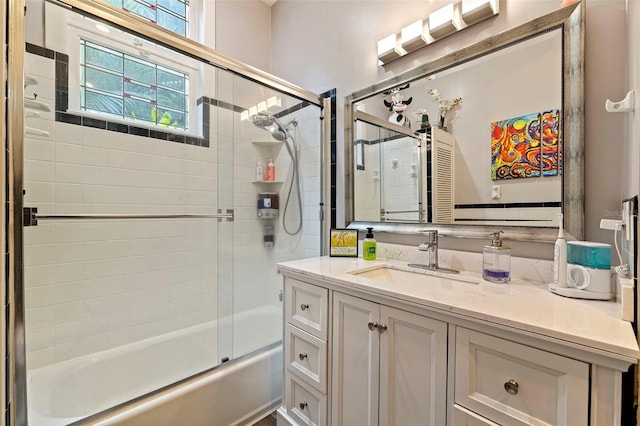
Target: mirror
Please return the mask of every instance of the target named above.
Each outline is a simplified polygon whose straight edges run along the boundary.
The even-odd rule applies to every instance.
[[[557,214],[562,211],[566,230],[574,239],[583,237],[583,104],[583,8],[580,2],[559,10],[368,87],[347,97],[345,111],[346,145],[347,224],[354,229],[373,225],[378,231],[412,233],[426,228],[437,229],[445,236],[482,237],[497,227],[505,231],[505,239],[553,242],[557,234]],[[441,139],[449,136],[453,139],[453,159],[436,173],[431,155]],[[451,216],[435,217],[436,208],[450,208],[434,202],[434,191],[446,183],[445,168],[451,181]],[[444,129],[421,130],[421,115],[412,112],[428,113],[432,125],[438,122],[444,101],[459,97],[461,101],[445,114]],[[400,102],[406,104],[397,109],[389,108]]]

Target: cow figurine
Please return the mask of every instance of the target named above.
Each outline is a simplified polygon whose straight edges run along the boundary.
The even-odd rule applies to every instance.
[[[410,87],[408,83],[407,85],[401,87],[390,89],[384,93],[391,96],[391,102],[384,100],[383,101],[385,105],[392,113],[389,117],[388,121],[392,122],[399,125],[407,127],[411,127],[409,118],[404,113],[407,107],[412,101],[412,97],[406,100],[400,92],[400,90]]]

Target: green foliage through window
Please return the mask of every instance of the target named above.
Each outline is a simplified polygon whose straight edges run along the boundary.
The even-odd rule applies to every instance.
[[[187,36],[188,14],[188,0],[103,0],[110,4],[135,14],[160,26],[183,36]]]
[[[142,120],[158,126],[188,130],[188,75],[123,52],[85,40],[81,40],[80,88],[81,102],[81,109],[111,114],[121,117]]]

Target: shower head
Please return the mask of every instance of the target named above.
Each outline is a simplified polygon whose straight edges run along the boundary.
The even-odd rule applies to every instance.
[[[285,141],[288,135],[286,130],[281,123],[277,118],[271,115],[261,114],[257,114],[250,117],[250,119],[256,127],[261,128],[270,132],[273,138],[279,141]]]
[[[252,115],[250,118],[252,122],[256,127],[263,128],[268,130],[275,122],[275,117],[274,117],[270,115],[260,114],[255,114],[257,115]]]

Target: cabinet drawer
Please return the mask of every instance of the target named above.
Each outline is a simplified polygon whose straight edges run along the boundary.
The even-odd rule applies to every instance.
[[[326,425],[326,396],[317,391],[317,390],[301,381],[288,371],[285,375],[285,404],[288,415],[300,425]]]
[[[290,323],[307,332],[325,341],[327,337],[328,290],[290,278],[285,278],[285,321]]]
[[[321,392],[326,394],[327,388],[327,361],[326,342],[323,341],[303,331],[298,329],[290,324],[286,324],[285,329],[286,335],[284,341],[285,357],[288,369]]]
[[[476,414],[457,405],[454,405],[452,413],[453,420],[452,422],[453,426],[500,426],[495,423],[488,420]]]
[[[456,332],[455,377],[455,402],[499,424],[511,425],[530,424],[586,425],[588,421],[589,392],[589,368],[588,364],[516,343],[458,327]]]

